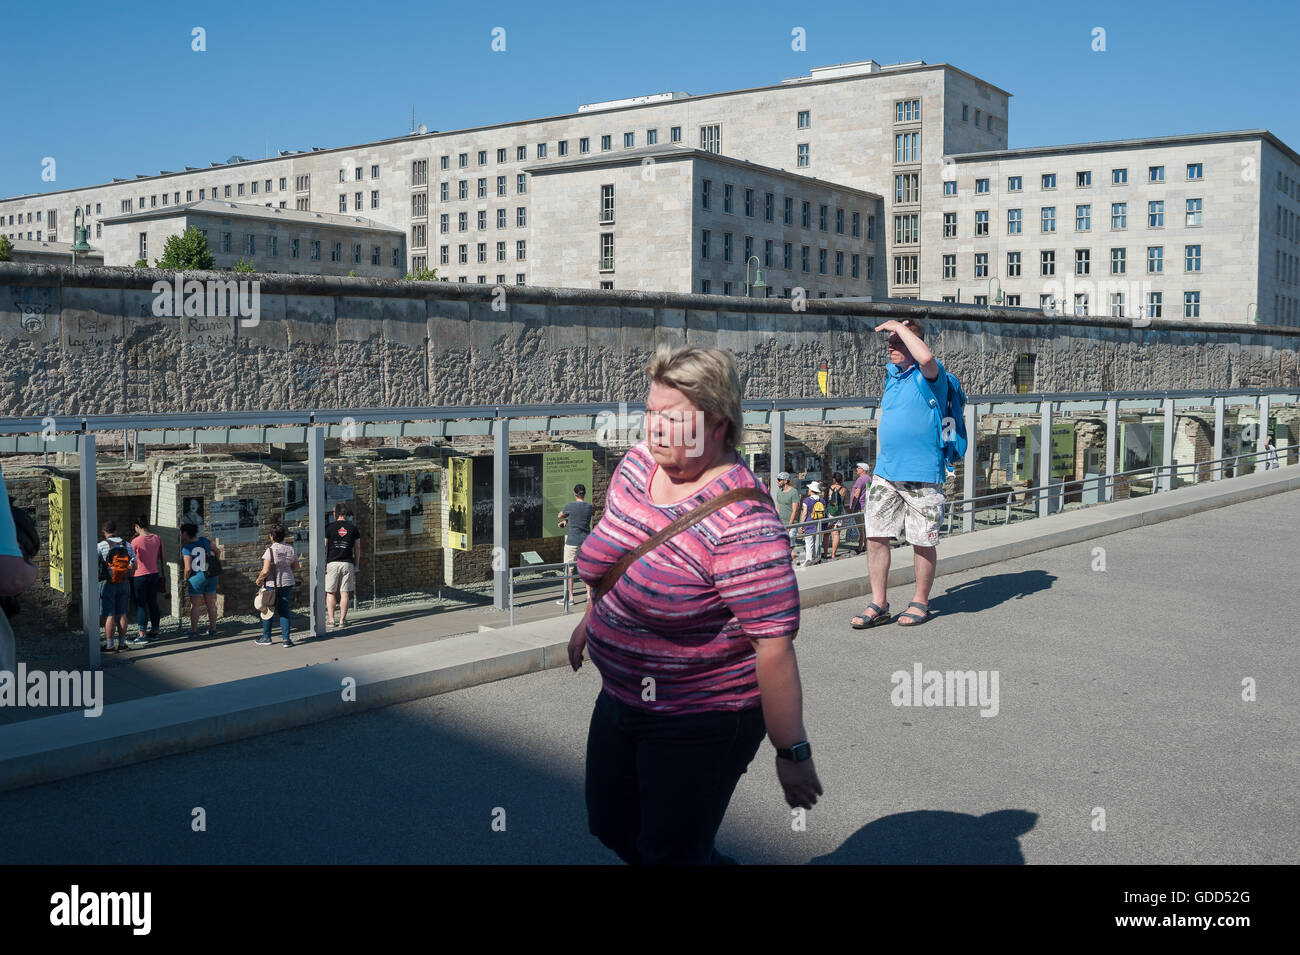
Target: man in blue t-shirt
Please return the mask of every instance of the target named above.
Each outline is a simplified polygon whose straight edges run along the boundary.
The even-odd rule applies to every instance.
[[[923,341],[924,329],[918,320],[887,321],[875,329],[889,334],[885,387],[881,398],[876,467],[867,493],[864,511],[872,601],[864,612],[852,620],[854,629],[864,629],[891,620],[887,595],[892,538],[904,539],[914,547],[915,596],[907,611],[897,614],[901,627],[923,624],[930,618],[928,603],[935,572],[936,548],[944,505],[942,486],[946,471],[941,444],[943,410],[946,406],[948,387],[946,371]]]

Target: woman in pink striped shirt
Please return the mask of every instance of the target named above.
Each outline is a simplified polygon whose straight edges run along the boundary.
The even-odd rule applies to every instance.
[[[648,365],[647,441],[630,450],[611,477],[603,515],[578,552],[577,570],[594,594],[603,576],[626,554],[690,511],[735,488],[759,488],[764,497],[730,502],[633,562],[601,600],[593,600],[569,644],[570,664],[578,670],[585,647],[603,679],[588,736],[586,792],[590,830],[627,863],[729,863],[712,845],[732,794],[766,733],[777,750],[776,771],[789,805],[810,809],[821,792],[803,725],[801,687],[792,641],[798,629],[799,605],[786,531],[762,484],[734,450],[742,432],[741,391],[732,355],[720,349],[661,346]]]

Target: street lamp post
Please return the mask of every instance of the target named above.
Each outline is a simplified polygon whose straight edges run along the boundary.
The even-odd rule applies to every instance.
[[[989,292],[987,307],[991,311],[993,304],[1002,305],[1004,298],[1001,288],[999,279],[995,276],[989,278]],[[996,297],[992,294],[995,282],[997,286],[997,292]]]
[[[87,227],[76,223],[84,220],[83,209],[79,204],[74,213],[74,242],[71,247],[72,255],[72,263],[75,267],[78,252],[85,254],[93,250],[86,241]]]
[[[757,255],[753,255],[746,261],[745,284],[745,297],[750,297],[751,289],[764,289],[767,287],[762,279],[761,270],[761,266]],[[755,280],[751,286],[750,277],[750,262],[754,263],[755,273]]]

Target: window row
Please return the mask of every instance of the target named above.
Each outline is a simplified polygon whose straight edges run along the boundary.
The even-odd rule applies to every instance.
[[[498,207],[495,211],[495,224],[498,229],[506,228],[509,220],[508,209]],[[527,226],[527,207],[517,207],[515,211],[514,220],[515,227],[523,228]],[[488,227],[488,210],[479,209],[476,213],[476,229],[485,231]],[[462,211],[457,214],[457,232],[464,232],[469,231],[469,212]],[[439,215],[439,234],[448,234],[451,230],[450,214],[444,213]]]
[[[1200,197],[1185,200],[1184,226],[1199,227],[1203,225],[1203,201]],[[1147,202],[1147,228],[1157,229],[1165,227],[1165,200]],[[1128,228],[1128,202],[1111,203],[1110,227],[1111,231],[1122,231]],[[1092,231],[1092,204],[1077,204],[1074,210],[1074,229],[1078,232]],[[1054,206],[1040,207],[1039,233],[1053,233],[1057,231],[1057,210]],[[1023,234],[1023,209],[1007,209],[1006,234],[1011,235]],[[974,214],[974,236],[981,237],[990,235],[990,213],[986,210],[977,210]],[[958,234],[958,212],[944,212],[942,220],[944,238],[956,238]],[[896,237],[899,233],[899,220],[916,219],[916,214],[895,215]],[[919,241],[918,235],[913,241]],[[896,238],[896,243],[903,240]]]
[[[455,200],[467,200],[471,198],[469,180],[457,180]],[[508,195],[508,176],[498,174],[495,178],[495,196],[504,197]],[[479,177],[476,183],[475,198],[485,198],[489,196],[489,180],[485,177]],[[439,185],[439,201],[444,202],[452,201],[451,183],[443,180]],[[517,173],[515,179],[515,194],[527,194],[527,178],[525,173]]]
[[[348,171],[348,167],[343,167],[339,169],[339,177],[338,182],[343,183],[348,182],[350,178],[355,181],[362,181],[364,177],[364,167],[360,165],[352,167],[354,175],[349,178]],[[369,167],[370,179],[379,179],[380,164],[371,164]],[[281,181],[283,189],[283,178]]]
[[[1186,163],[1186,181],[1203,181],[1203,163]],[[1161,165],[1148,166],[1148,183],[1159,183],[1165,181],[1165,166]],[[1092,171],[1078,171],[1075,175],[1075,188],[1087,188],[1093,186]],[[1111,170],[1112,184],[1123,185],[1128,183],[1128,168],[1115,168]],[[1053,190],[1057,188],[1057,173],[1043,173],[1040,180],[1042,190]],[[1006,191],[1011,192],[1023,192],[1023,175],[1018,175],[1008,176]],[[990,193],[990,178],[975,178],[974,183],[975,195]],[[944,196],[958,196],[958,184],[956,180],[944,180]]]
[[[820,248],[817,251],[817,272],[824,275],[832,273],[843,277],[847,259],[850,277],[859,278],[860,254]],[[766,268],[780,268],[791,271],[795,270],[795,247],[793,243],[782,242],[778,264],[775,240],[767,239],[762,242],[761,264]],[[706,261],[713,258],[716,248],[712,230],[702,229],[700,239],[700,259]],[[722,234],[721,253],[722,262],[735,262],[735,249],[734,234],[727,232]],[[802,244],[799,248],[798,271],[811,272],[813,248]],[[743,236],[742,262],[746,263],[757,256],[755,239],[751,236]]]
[[[720,294],[727,296],[744,296],[747,292],[744,284],[727,281],[721,283],[722,289]],[[798,291],[803,299],[812,298],[825,299],[829,297],[844,298],[843,292],[838,292],[832,295],[826,291],[819,291],[815,292],[799,288]],[[699,285],[699,294],[713,294],[712,287],[712,279],[701,279]],[[784,287],[779,298],[790,299],[794,296],[796,289],[791,287]],[[774,286],[764,286],[764,298],[778,297]],[[613,288],[613,282],[601,282],[601,288]]]
[[[1022,251],[1006,252],[1006,270],[1002,277],[990,273],[990,252],[973,252],[972,278],[1004,277],[1009,279],[1022,277]],[[1183,270],[1188,273],[1202,272],[1202,246],[1189,244],[1183,247]],[[1162,274],[1164,270],[1164,246],[1151,246],[1146,249],[1146,274]],[[1109,251],[1109,274],[1128,275],[1128,249],[1114,248]],[[1057,251],[1043,249],[1039,254],[1039,276],[1048,277],[1057,275]],[[1074,253],[1074,275],[1092,275],[1092,249],[1076,249]],[[942,279],[947,280],[958,280],[957,254],[942,254]]]
[[[700,127],[700,147],[715,152],[720,152],[720,124],[709,124]],[[647,128],[640,132],[642,145],[651,146],[659,144],[659,128]],[[622,144],[624,148],[633,148],[638,145],[638,130],[622,132]],[[462,169],[471,167],[471,153],[467,151],[455,153],[455,168]],[[540,142],[534,145],[534,159],[545,159],[550,157],[550,143]],[[497,164],[508,163],[512,150],[507,146],[495,149],[494,158]],[[529,148],[526,144],[513,147],[514,161],[520,162],[529,160]],[[570,140],[558,140],[555,144],[555,156],[562,157],[569,155]],[[421,159],[419,170],[413,168],[412,185],[424,184],[427,180],[419,177],[428,173]],[[476,167],[489,164],[490,150],[480,149],[474,155]],[[607,151],[613,148],[614,134],[604,134],[599,137],[600,151]],[[681,126],[670,126],[669,131],[669,143],[681,143],[683,134]],[[591,152],[591,137],[579,137],[578,142],[579,155]],[[440,155],[439,168],[444,171],[453,168],[452,153]]]
[[[488,242],[477,242],[475,248],[475,262],[484,263],[488,261]],[[457,263],[466,265],[470,260],[469,243],[460,243],[457,248]],[[495,260],[500,262],[507,261],[507,242],[498,240],[495,244]],[[515,261],[526,261],[526,240],[515,241],[514,257]],[[451,246],[443,244],[439,248],[439,264],[444,265],[450,264]]]
[[[280,256],[280,237],[273,235],[259,236],[246,233],[239,244],[239,254],[249,256],[261,254],[272,258]],[[319,261],[322,257],[323,240],[303,240],[297,237],[287,237],[284,243],[288,259],[300,259],[305,248],[308,260]],[[219,236],[217,251],[227,254],[236,254],[232,231],[222,231]],[[329,245],[330,261],[345,262],[344,242],[334,241]],[[354,264],[363,264],[365,248],[364,243],[350,243],[350,261]],[[371,265],[378,266],[382,264],[384,257],[383,245],[369,244],[369,260]],[[388,251],[392,267],[401,267],[401,246],[394,246]],[[147,254],[146,241],[147,234],[142,232],[139,237],[140,258]],[[200,230],[206,240],[208,236],[208,230]]]

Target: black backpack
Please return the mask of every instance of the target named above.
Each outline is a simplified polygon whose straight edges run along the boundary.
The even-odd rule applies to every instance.
[[[40,552],[41,546],[38,530],[27,513],[10,503],[10,509],[13,517],[18,545],[25,559],[32,563]],[[22,611],[17,596],[0,596],[0,608],[10,620]]]

